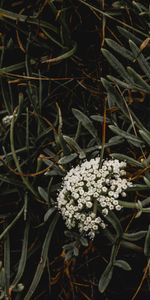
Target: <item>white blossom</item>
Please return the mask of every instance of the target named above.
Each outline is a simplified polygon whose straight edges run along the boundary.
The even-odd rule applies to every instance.
[[[103,160],[101,168],[100,165],[100,157],[95,158],[88,161],[86,159],[82,164],[72,168],[66,175],[63,181],[61,190],[60,190],[57,198],[58,208],[61,213],[66,225],[69,229],[74,228],[78,229],[80,233],[89,236],[89,238],[94,239],[95,234],[99,232],[100,228],[105,229],[106,225],[104,219],[109,213],[109,211],[114,210],[119,211],[122,207],[120,206],[118,201],[120,197],[126,197],[126,193],[125,191],[127,188],[132,186],[132,182],[130,182],[125,178],[126,172],[124,169],[126,166],[126,162],[121,162],[117,159]],[[95,205],[99,207],[99,210],[95,209]]]
[[[6,115],[6,116],[2,118],[2,122],[5,127],[8,127],[10,125],[13,118],[13,115]],[[15,118],[17,115],[18,114],[15,114]]]

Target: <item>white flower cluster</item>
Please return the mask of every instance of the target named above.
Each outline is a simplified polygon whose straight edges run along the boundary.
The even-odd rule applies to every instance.
[[[2,122],[5,127],[8,127],[11,123],[11,121],[13,117],[13,115],[8,115],[4,117],[3,116]]]
[[[100,158],[98,157],[89,161],[85,161],[81,164],[70,170],[64,178],[62,188],[59,193],[57,198],[58,206],[66,225],[69,229],[78,228],[79,232],[88,236],[93,239],[100,228],[104,229],[106,225],[103,219],[99,216],[97,216],[97,211],[96,206],[98,205],[101,210],[101,215],[106,217],[110,210],[120,210],[121,206],[119,205],[117,200],[120,196],[125,197],[126,195],[125,190],[130,186],[132,186],[132,183],[127,181],[127,179],[122,177],[127,174],[124,169],[126,166],[126,162],[120,162],[116,159],[107,160],[103,160],[102,166],[100,169]]]

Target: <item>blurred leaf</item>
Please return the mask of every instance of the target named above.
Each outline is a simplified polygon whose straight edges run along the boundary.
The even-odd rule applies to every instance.
[[[126,89],[133,89],[134,88],[134,84],[132,83],[126,83],[111,75],[107,75],[107,78],[115,84],[116,84]]]
[[[108,222],[112,225],[116,232],[116,239],[120,238],[122,236],[123,232],[123,230],[120,222],[116,215],[111,211],[110,211],[108,215],[105,217],[107,221],[110,221]]]
[[[63,156],[63,157],[59,159],[58,163],[61,164],[67,164],[74,160],[76,157],[77,159],[78,154],[77,156],[77,153],[72,153],[69,155]]]
[[[129,43],[132,51],[134,55],[135,60],[137,60],[140,66],[144,73],[150,81],[150,66],[148,62],[145,58],[143,54],[142,54],[140,50],[132,40],[130,40]]]
[[[64,140],[66,141],[71,148],[75,151],[77,151],[78,155],[79,153],[79,158],[82,159],[86,157],[85,153],[84,153],[83,149],[80,148],[80,147],[74,139],[68,136],[64,135],[63,136]]]
[[[133,61],[134,57],[131,51],[128,50],[113,40],[111,39],[106,38],[105,40],[109,47],[111,47],[111,48],[122,56],[126,58],[131,61]]]
[[[34,277],[27,293],[24,298],[24,300],[30,300],[37,287],[39,283],[45,267],[47,259],[48,252],[50,244],[54,230],[59,218],[59,216],[57,213],[51,222],[45,238],[42,249],[41,256],[40,260],[35,273]]]
[[[64,176],[65,172],[61,170],[58,166],[54,165],[56,166],[53,166],[53,169],[49,171],[45,171],[47,172],[43,174],[45,175],[54,176]]]
[[[5,236],[16,223],[18,220],[22,215],[24,211],[24,205],[19,212],[9,225],[8,225],[0,235],[0,240]]]
[[[150,180],[145,176],[143,177],[144,181],[149,188],[150,188]]]
[[[99,140],[96,129],[95,128],[91,120],[83,113],[80,110],[76,109],[72,109],[72,111],[74,115],[83,126],[84,127],[86,128],[95,139],[98,143],[99,145]]]
[[[3,267],[0,269],[0,286],[1,288],[5,288],[5,271]]]
[[[128,233],[124,233],[123,235],[123,239],[130,241],[136,241],[141,239],[144,238],[147,232],[148,231],[138,231],[140,232]]]
[[[38,186],[38,191],[43,200],[47,203],[49,202],[48,195],[48,194],[42,187]]]
[[[81,236],[80,240],[82,245],[85,247],[88,247],[88,243],[89,244],[87,239]]]
[[[5,278],[5,290],[7,295],[8,295],[8,291],[10,283],[10,241],[9,232],[7,232],[5,236],[4,243],[4,262]],[[5,225],[7,226],[7,222]]]
[[[144,207],[148,205],[150,205],[150,196],[148,197],[142,201],[142,206]]]
[[[45,213],[44,218],[44,222],[48,222],[47,221],[51,216],[53,213],[54,212],[56,211],[56,207],[52,207]]]
[[[114,262],[114,266],[116,266],[126,271],[130,271],[131,269],[130,265],[125,261],[123,260],[117,260]]]
[[[149,187],[147,185],[141,184],[134,184],[133,186],[128,189],[131,191],[136,191],[149,190]]]
[[[123,27],[119,26],[117,26],[118,30],[123,37],[125,37],[128,41],[130,39],[131,40],[138,44],[141,44],[142,43],[142,39],[139,38],[129,31]]]
[[[112,278],[113,270],[113,266],[109,263],[107,266],[100,279],[98,286],[100,292],[103,293],[106,289],[110,282]]]
[[[90,117],[94,120],[98,122],[99,122],[103,123],[104,119],[104,117],[100,115],[91,115]],[[106,123],[110,123],[110,119],[106,117]]]
[[[138,85],[138,89],[142,90],[147,93],[150,93],[150,85],[145,81],[143,79],[133,68],[129,67],[127,69],[129,73],[132,77],[136,85]],[[135,87],[136,89],[136,86]]]
[[[112,102],[113,100],[114,105],[118,105],[117,106],[121,111],[127,119],[129,119],[129,115],[126,107],[124,102],[123,101],[122,97],[119,94],[117,90],[116,92],[116,90],[109,81],[103,78],[101,78],[102,83],[106,90],[107,90],[109,98],[110,98]]]
[[[141,167],[143,167],[142,163],[141,163],[134,159],[126,155],[125,155],[118,153],[111,153],[110,156],[117,159],[125,161],[130,164],[136,166],[143,168]]]
[[[146,257],[150,257],[150,225],[149,225],[145,240],[144,249],[144,253]]]
[[[131,81],[132,83],[132,79],[129,76],[123,65],[120,63],[118,59],[107,50],[105,49],[101,49],[101,50],[103,54],[110,64],[125,81],[126,82],[130,83]]]
[[[18,267],[17,273],[12,283],[11,282],[10,290],[15,288],[16,286],[19,282],[24,272],[26,264],[27,259],[28,247],[28,241],[29,233],[30,223],[28,222],[27,221],[24,232],[24,236],[23,240],[22,247],[21,255]]]
[[[144,141],[150,146],[150,133],[149,135],[146,131],[142,130],[139,130],[139,132]]]
[[[131,141],[129,142],[133,142],[138,148],[139,146],[142,142],[143,141],[134,135],[120,129],[120,128],[113,125],[109,125],[109,127],[112,131],[118,135],[121,135],[119,136],[126,138],[124,139]]]

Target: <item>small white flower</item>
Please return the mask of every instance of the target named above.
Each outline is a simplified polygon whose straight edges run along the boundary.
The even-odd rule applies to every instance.
[[[83,207],[83,206],[80,202],[78,205],[79,210],[80,209],[84,208]]]
[[[103,188],[102,186],[102,192],[106,193],[108,189],[108,188],[104,186]]]
[[[89,208],[91,208],[93,206],[92,201],[91,203],[90,201],[86,203],[86,207]]]
[[[105,208],[102,210],[102,214],[105,216],[107,216],[109,211],[107,210],[109,209]]]
[[[122,197],[126,197],[127,194],[124,192],[121,193]]]
[[[120,211],[121,210],[121,206],[119,205],[117,205],[116,208],[117,211]]]

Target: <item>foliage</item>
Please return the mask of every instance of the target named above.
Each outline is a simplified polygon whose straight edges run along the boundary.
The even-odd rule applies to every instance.
[[[6,1],[0,0],[1,47],[0,68],[1,99],[0,110],[0,184],[1,229],[0,236],[1,241],[0,256],[0,299],[47,299],[51,297],[55,299],[108,299],[126,297],[126,299],[149,299],[150,250],[150,229],[149,224],[150,202],[149,190],[150,186],[150,156],[149,151],[150,141],[149,96],[150,92],[149,21],[150,12],[147,1],[90,1],[80,0],[26,1]],[[56,199],[64,177],[71,167],[81,163],[85,158],[90,159],[99,156],[103,159],[112,157],[128,163],[127,176],[135,184],[129,188],[126,201],[120,200],[123,210],[109,213],[106,217],[108,227],[100,232],[93,242],[75,230],[67,231],[64,223],[57,210]]]

